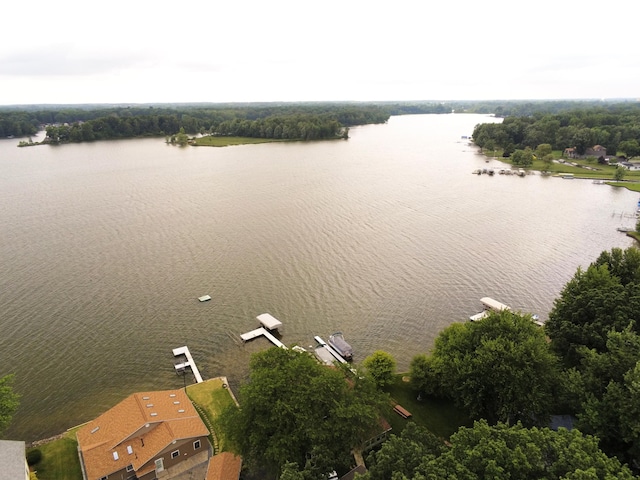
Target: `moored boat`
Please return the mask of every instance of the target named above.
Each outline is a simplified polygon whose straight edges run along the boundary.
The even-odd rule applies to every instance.
[[[330,346],[334,348],[342,357],[348,360],[352,359],[353,355],[353,350],[351,346],[347,343],[343,336],[342,332],[337,332],[329,336],[329,342]]]

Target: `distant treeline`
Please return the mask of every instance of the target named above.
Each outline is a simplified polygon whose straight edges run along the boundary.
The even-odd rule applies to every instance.
[[[638,145],[640,141],[640,102],[632,103],[617,103],[573,109],[554,114],[535,113],[529,116],[508,116],[501,124],[493,123],[478,124],[474,129],[473,138],[475,144],[487,150],[502,149],[506,155],[527,147],[534,149],[542,144],[550,144],[554,150],[563,150],[567,148],[575,148],[577,153],[583,155],[588,147],[600,145],[606,148],[607,154],[614,155],[620,150],[630,156],[638,155]]]
[[[0,137],[28,137],[34,135],[45,126],[49,126],[51,142],[76,142],[117,138],[128,138],[146,136],[169,136],[177,134],[181,129],[190,134],[196,133],[277,138],[315,139],[340,135],[345,127],[386,122],[391,115],[420,114],[443,114],[453,112],[492,113],[498,116],[526,116],[566,112],[578,108],[604,108],[629,104],[620,101],[607,103],[591,101],[547,101],[533,102],[511,101],[453,101],[445,102],[423,101],[404,102],[340,102],[188,104],[106,105],[102,104],[73,106],[65,105],[43,105],[0,107]]]

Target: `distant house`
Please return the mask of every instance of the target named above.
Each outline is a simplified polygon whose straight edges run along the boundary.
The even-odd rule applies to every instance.
[[[617,163],[629,170],[633,171],[637,171],[640,170],[640,163],[636,162],[621,161]]]
[[[29,480],[29,469],[26,459],[25,442],[21,441],[0,440],[0,479],[15,480]]]
[[[579,157],[579,156],[575,148],[565,148],[563,152],[563,156],[566,158],[574,159]]]
[[[585,155],[583,156],[590,157],[595,157],[597,158],[606,156],[606,148],[600,145],[595,145],[595,146],[587,148],[585,151]]]
[[[183,389],[137,393],[133,394],[78,430],[77,439],[84,480],[131,479],[150,480],[158,478],[168,479],[193,467],[204,464],[211,457],[211,448],[207,437],[209,432]]]

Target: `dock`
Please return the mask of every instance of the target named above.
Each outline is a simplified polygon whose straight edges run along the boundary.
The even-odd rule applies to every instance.
[[[173,349],[173,353],[174,357],[185,356],[186,360],[185,362],[176,364],[175,368],[177,372],[183,370],[187,367],[189,367],[193,373],[197,383],[202,383],[203,379],[187,346],[177,348]]]
[[[314,336],[314,338],[318,344],[331,354],[335,359],[341,363],[347,363],[345,359],[334,349],[324,341],[321,337],[317,336]]]
[[[481,320],[487,316],[492,311],[499,312],[505,310],[512,310],[509,306],[504,304],[489,297],[484,297],[480,300],[484,308],[482,312],[471,316],[468,318],[472,321],[477,321]]]
[[[274,336],[264,327],[259,328],[251,331],[240,335],[241,339],[245,342],[256,338],[260,336],[264,336],[275,345],[280,348],[288,348]]]
[[[280,321],[268,313],[263,313],[256,317],[263,326],[249,332],[240,335],[243,342],[249,341],[261,336],[265,337],[277,347],[286,349],[287,347],[272,334],[270,332],[277,329],[283,325],[281,321]]]

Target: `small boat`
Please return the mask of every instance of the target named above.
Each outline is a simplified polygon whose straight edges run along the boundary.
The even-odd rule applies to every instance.
[[[334,349],[344,358],[348,360],[352,359],[353,353],[352,347],[346,342],[342,333],[343,332],[337,332],[329,336],[329,345]]]
[[[198,300],[201,302],[205,302],[211,300],[211,296],[209,295],[206,295],[198,297]]]

